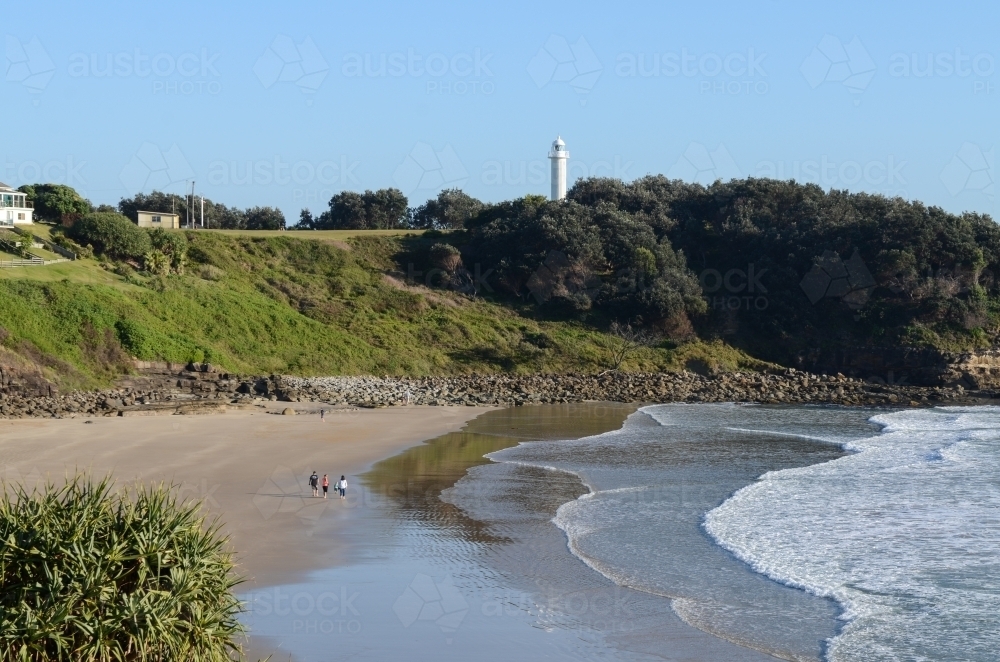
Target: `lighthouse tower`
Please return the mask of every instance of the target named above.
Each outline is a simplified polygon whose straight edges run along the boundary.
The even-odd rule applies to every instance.
[[[552,144],[552,148],[548,155],[551,162],[551,200],[556,201],[565,199],[567,190],[567,162],[570,156],[561,137],[558,137]]]

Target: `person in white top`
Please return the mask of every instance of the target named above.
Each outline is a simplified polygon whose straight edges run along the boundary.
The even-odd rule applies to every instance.
[[[345,496],[347,487],[347,482],[345,476],[342,475],[340,480],[337,482],[336,486],[339,492],[340,498],[344,500]]]

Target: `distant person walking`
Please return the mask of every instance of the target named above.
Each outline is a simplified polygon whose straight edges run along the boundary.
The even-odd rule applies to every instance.
[[[318,484],[319,478],[317,473],[314,470],[309,479],[309,483],[312,490],[312,496],[317,498],[318,494]]]
[[[322,480],[322,484],[323,498],[326,500],[330,482],[327,474],[324,474]]]
[[[339,492],[340,498],[344,500],[345,496],[347,487],[347,482],[345,476],[342,475],[336,486]]]
[[[325,409],[321,409],[320,412],[321,422],[325,422]]]

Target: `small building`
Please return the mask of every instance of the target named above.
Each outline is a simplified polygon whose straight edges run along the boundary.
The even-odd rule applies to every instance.
[[[10,227],[14,225],[27,225],[33,223],[33,203],[27,201],[26,194],[0,182],[0,227]]]
[[[137,211],[137,223],[139,227],[151,228],[180,229],[180,218],[179,214],[173,213],[142,211]]]

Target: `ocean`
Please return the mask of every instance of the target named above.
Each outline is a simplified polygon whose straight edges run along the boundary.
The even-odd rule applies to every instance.
[[[646,407],[629,418],[621,430],[575,441],[527,443],[489,455],[494,462],[575,474],[588,488],[585,494],[560,506],[552,522],[565,533],[568,549],[586,566],[621,586],[670,599],[673,611],[688,624],[729,641],[788,660],[993,660],[1000,640],[1000,407],[948,408],[896,411],[850,408],[670,404]]]
[[[305,582],[246,596],[254,608],[247,625],[299,659],[406,657],[412,659],[718,660],[756,662],[767,660],[989,660],[1000,645],[1000,515],[1000,408],[887,409],[725,404],[656,404],[633,412],[618,405],[591,404],[518,408],[487,413],[460,433],[449,434],[378,464],[364,479],[365,490],[340,536],[357,537],[350,563],[313,574]],[[340,606],[339,615],[314,617],[313,605]],[[281,616],[274,607],[286,598],[289,605]]]

